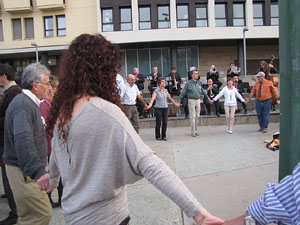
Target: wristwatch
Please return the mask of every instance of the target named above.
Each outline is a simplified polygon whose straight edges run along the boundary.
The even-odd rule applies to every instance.
[[[247,211],[249,210],[247,210],[244,217],[244,224],[247,225],[259,225],[251,216],[249,212]]]

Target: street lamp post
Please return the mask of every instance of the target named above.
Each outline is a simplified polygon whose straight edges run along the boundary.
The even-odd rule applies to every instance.
[[[32,41],[31,46],[34,46],[36,49],[36,63],[38,63],[38,58],[39,60],[38,55],[38,46],[34,41],[33,43]]]
[[[246,56],[246,42],[245,31],[246,33],[249,29],[246,27],[244,27],[243,30],[243,51],[244,67],[244,73],[245,77],[247,73]]]

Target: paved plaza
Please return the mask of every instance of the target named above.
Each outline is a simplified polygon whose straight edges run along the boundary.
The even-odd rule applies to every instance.
[[[278,171],[279,151],[274,152],[267,149],[263,141],[267,139],[272,139],[272,133],[279,131],[279,123],[271,123],[266,134],[257,131],[258,124],[251,124],[235,125],[233,134],[226,134],[226,126],[200,126],[200,136],[195,138],[190,136],[190,127],[170,127],[167,131],[167,135],[168,141],[157,141],[154,137],[154,128],[141,129],[140,134],[142,138],[167,164],[184,182],[204,207],[213,214],[223,219],[229,219],[240,215],[246,211],[247,206],[260,197],[263,193],[267,183],[277,182],[278,176]],[[138,182],[128,186],[128,197],[131,220],[130,225],[192,225],[193,221],[185,216],[178,207],[145,179],[143,179]],[[55,209],[50,225],[64,224],[63,217],[60,213],[60,209]],[[4,219],[8,214],[8,207],[5,199],[0,199],[0,220]],[[2,182],[0,188],[0,194],[4,193],[3,192]]]

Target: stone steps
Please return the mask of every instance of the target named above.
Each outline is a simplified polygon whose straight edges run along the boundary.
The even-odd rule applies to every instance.
[[[205,116],[207,115],[201,115],[199,119],[199,126],[207,126],[226,125],[226,121],[224,113],[223,115],[222,113],[220,117],[216,117],[215,115]],[[257,116],[255,111],[250,111],[246,114],[240,113],[235,114],[235,124],[258,124]],[[168,127],[189,127],[190,125],[190,120],[185,118],[184,114],[182,114],[177,117],[169,117],[168,120]],[[140,128],[154,128],[155,126],[155,117],[151,117],[153,118],[148,118],[140,119]],[[279,122],[280,118],[280,112],[281,111],[277,110],[270,113],[270,123],[272,123]]]

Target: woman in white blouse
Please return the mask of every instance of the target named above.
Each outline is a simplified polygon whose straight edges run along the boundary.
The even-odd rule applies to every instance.
[[[233,80],[232,78],[228,78],[227,85],[221,91],[213,100],[209,100],[211,104],[215,101],[217,101],[220,97],[224,96],[225,99],[224,106],[226,117],[227,127],[228,127],[226,131],[230,134],[232,134],[234,122],[234,117],[237,104],[237,100],[236,97],[237,97],[243,102],[245,102],[245,99],[240,95],[238,91],[233,85]]]

